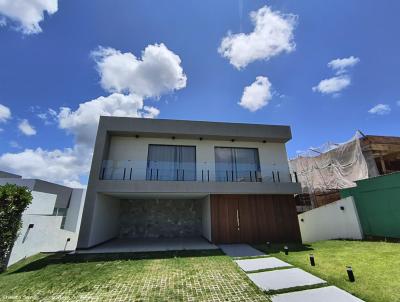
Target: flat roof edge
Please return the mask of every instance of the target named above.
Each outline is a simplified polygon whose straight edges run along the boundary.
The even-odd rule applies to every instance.
[[[285,143],[292,138],[290,126],[282,125],[274,125],[254,124],[223,122],[193,121],[183,120],[155,119],[120,117],[115,117],[101,116],[99,126],[99,131],[104,131],[116,135],[140,135],[148,137],[169,137],[174,136],[177,138],[195,138],[231,140],[257,141],[278,142]]]

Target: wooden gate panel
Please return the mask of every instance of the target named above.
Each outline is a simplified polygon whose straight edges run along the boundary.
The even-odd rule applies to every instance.
[[[256,242],[258,239],[257,221],[256,220],[258,215],[255,215],[254,211],[255,209],[255,204],[252,198],[242,197],[237,198],[238,202],[238,206],[240,226],[240,238],[241,242]]]
[[[211,195],[211,209],[212,241],[215,243],[232,243],[245,242],[249,243],[276,242],[298,242],[301,240],[294,198],[290,195]],[[239,229],[238,226],[238,213],[239,215]]]
[[[224,195],[211,195],[211,209],[212,241],[220,243],[236,243],[240,242],[239,231],[237,227],[237,210],[238,206],[237,201],[233,200],[229,198],[224,198]]]

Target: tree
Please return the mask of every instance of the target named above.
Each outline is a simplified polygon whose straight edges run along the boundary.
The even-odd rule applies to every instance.
[[[22,214],[32,201],[32,196],[31,192],[27,187],[23,187],[12,184],[7,184],[0,187],[0,273],[6,270],[7,263],[6,263],[11,252],[13,245],[19,234],[22,224],[21,218]]]

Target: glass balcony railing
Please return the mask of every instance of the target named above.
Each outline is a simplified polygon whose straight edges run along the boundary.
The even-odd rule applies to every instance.
[[[250,165],[236,165],[235,169],[219,165],[218,169],[215,169],[215,164],[208,164],[206,163],[198,164],[194,167],[193,163],[179,163],[161,162],[148,164],[146,161],[132,161],[128,160],[122,161],[104,160],[101,167],[99,178],[103,180],[152,181],[188,181],[211,182],[297,182],[297,175],[288,173],[289,171],[280,170],[273,167],[265,167],[255,168]]]

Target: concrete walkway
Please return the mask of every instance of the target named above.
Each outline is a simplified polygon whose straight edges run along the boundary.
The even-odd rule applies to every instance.
[[[259,288],[268,293],[276,291],[283,292],[280,294],[271,296],[273,302],[318,302],[322,301],[327,302],[361,302],[363,301],[342,290],[334,286],[327,286],[326,281],[315,276],[298,268],[294,268],[289,264],[281,260],[274,257],[270,257],[246,244],[219,245],[219,247],[229,256],[236,258],[245,257],[259,257],[251,259],[236,259],[235,262]],[[308,286],[315,286],[318,288],[310,289],[304,289]]]
[[[242,270],[246,272],[250,272],[260,270],[267,270],[280,268],[285,267],[290,267],[291,265],[274,257],[266,257],[264,258],[247,259],[241,260],[235,260],[235,261]]]
[[[275,291],[307,286],[318,285],[326,283],[326,281],[312,275],[313,274],[308,273],[303,270],[296,268],[292,268],[288,269],[284,269],[265,272],[255,273],[248,274],[248,277],[260,288],[265,291]]]
[[[252,257],[267,256],[266,254],[256,249],[255,249],[247,244],[221,244],[223,245],[219,245],[219,248],[227,255],[234,258],[239,257],[239,258],[244,257]]]
[[[322,302],[320,301],[327,302],[360,302],[364,301],[360,299],[351,295],[345,291],[338,288],[334,286],[329,286],[313,289],[293,292],[277,295],[272,297],[272,302]]]

